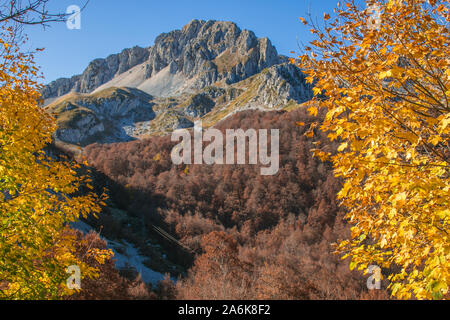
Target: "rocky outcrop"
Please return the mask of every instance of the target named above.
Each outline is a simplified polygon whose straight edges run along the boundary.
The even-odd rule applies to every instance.
[[[258,104],[267,108],[276,108],[287,104],[291,101],[295,101],[297,103],[302,103],[308,101],[313,97],[312,86],[306,83],[306,78],[299,68],[292,64],[288,63],[283,63],[266,69],[256,76],[254,81],[257,85],[256,91],[254,95],[253,104]]]
[[[56,132],[56,138],[67,143],[85,145],[95,142],[108,143],[122,141],[127,141],[135,139],[140,133],[155,117],[155,113],[153,110],[153,97],[136,89],[128,88],[112,88],[94,95],[73,94],[65,99],[51,104],[47,107],[47,111],[57,114],[58,128]]]

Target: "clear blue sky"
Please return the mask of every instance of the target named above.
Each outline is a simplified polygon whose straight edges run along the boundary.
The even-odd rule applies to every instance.
[[[41,26],[27,27],[26,31],[30,38],[29,45],[34,48],[45,48],[45,50],[35,58],[45,76],[46,83],[60,77],[67,77],[81,73],[91,60],[119,52],[123,49],[137,45],[144,47],[151,46],[156,36],[163,32],[179,29],[193,19],[214,20],[223,20],[236,22],[240,28],[252,30],[259,37],[269,37],[280,54],[290,55],[290,51],[297,51],[297,41],[307,42],[310,38],[308,30],[300,22],[298,17],[303,16],[309,11],[320,20],[325,12],[331,13],[339,0],[171,0],[129,0],[125,1],[115,0],[91,0],[81,17],[81,30],[69,30],[64,23],[54,24],[44,30]],[[52,0],[49,9],[56,11],[65,11],[68,6],[73,4],[81,6],[84,0]]]

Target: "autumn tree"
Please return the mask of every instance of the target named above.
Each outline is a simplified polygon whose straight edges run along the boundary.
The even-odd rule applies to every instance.
[[[237,242],[229,235],[222,231],[214,231],[209,234],[204,236],[201,243],[204,253],[197,258],[188,278],[177,284],[180,299],[219,299],[223,300],[236,299],[247,299],[251,293],[249,289],[250,283],[249,271],[250,266],[240,260],[238,256],[239,250]]]
[[[346,1],[335,10],[335,18],[325,13],[323,26],[318,26],[310,19],[301,18],[304,24],[310,25],[315,38],[296,62],[307,73],[309,82],[314,84],[315,99],[310,103],[310,112],[314,114],[320,107],[327,111],[321,130],[328,133],[328,137],[341,143],[337,153],[332,155],[319,148],[314,149],[316,156],[330,159],[334,165],[336,175],[344,179],[344,185],[338,195],[344,207],[348,209],[347,219],[353,224],[351,238],[339,242],[338,251],[352,257],[351,268],[365,270],[372,264],[388,269],[391,293],[399,298],[440,299],[447,293],[450,280],[449,198],[450,192],[449,136],[450,132],[449,2],[441,0],[367,0],[365,6],[359,6],[353,1]]]
[[[66,281],[69,276],[65,271],[69,266],[76,265],[80,268],[82,277],[94,277],[97,273],[96,268],[91,267],[76,255],[75,245],[76,237],[66,229],[69,223],[93,213],[99,213],[103,198],[90,193],[80,192],[82,186],[90,187],[88,178],[77,173],[75,167],[66,162],[52,158],[44,149],[52,140],[52,134],[55,130],[55,120],[40,108],[40,88],[37,82],[37,69],[33,62],[33,54],[22,52],[15,33],[16,28],[6,27],[1,31],[0,44],[1,53],[0,60],[0,258],[0,299],[55,299],[74,291],[67,288]],[[110,250],[86,250],[84,258],[94,258],[102,264],[110,255]]]

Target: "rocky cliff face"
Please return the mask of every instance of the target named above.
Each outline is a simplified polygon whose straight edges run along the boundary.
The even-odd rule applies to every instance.
[[[135,139],[145,127],[149,125],[149,122],[155,118],[155,113],[153,110],[153,97],[137,89],[125,88],[118,89],[114,88],[105,90],[98,94],[87,95],[83,94],[73,93],[54,103],[46,107],[46,110],[57,115],[58,130],[56,132],[56,138],[67,143],[85,145],[95,142],[106,143],[121,141],[129,141]]]
[[[198,89],[224,79],[227,84],[235,83],[259,72],[265,68],[280,62],[277,52],[267,38],[258,39],[253,32],[246,30],[241,31],[233,22],[203,21],[195,20],[186,25],[183,29],[160,35],[155,41],[155,45],[150,48],[149,58],[146,64],[147,77],[154,76],[163,69],[170,65],[171,72],[180,72],[188,79],[196,78],[193,86]]]
[[[303,73],[295,66],[287,62],[285,57],[279,56],[275,48],[267,38],[258,39],[252,31],[240,29],[232,22],[194,20],[181,29],[162,34],[157,37],[152,47],[126,49],[119,54],[92,61],[83,73],[68,79],[58,79],[44,88],[43,95],[49,104],[46,109],[57,114],[60,127],[55,135],[62,141],[84,145],[94,142],[105,142],[125,141],[154,134],[164,134],[179,128],[192,127],[195,120],[201,119],[210,126],[233,113],[247,109],[278,109],[300,104],[312,98],[311,88],[306,82]]]

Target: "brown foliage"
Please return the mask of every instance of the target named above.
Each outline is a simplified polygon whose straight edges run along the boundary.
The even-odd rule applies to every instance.
[[[117,184],[111,190],[111,197],[126,210],[134,215],[144,217],[148,224],[162,225],[185,245],[196,251],[198,255],[187,277],[176,285],[179,299],[353,299],[375,297],[373,293],[367,294],[366,279],[360,273],[348,271],[348,261],[342,261],[332,253],[331,243],[348,236],[349,231],[342,217],[344,213],[336,201],[336,193],[340,187],[340,182],[334,177],[331,165],[313,157],[310,151],[314,147],[313,140],[305,136],[306,127],[298,126],[297,122],[310,123],[318,119],[307,114],[306,110],[300,109],[290,112],[263,112],[247,111],[236,114],[219,123],[216,127],[220,130],[237,128],[248,129],[280,129],[280,168],[278,173],[272,176],[260,176],[259,165],[190,165],[188,174],[184,173],[185,165],[173,166],[170,159],[170,151],[174,145],[168,137],[155,137],[148,140],[106,145],[91,145],[85,149],[89,163]],[[315,140],[331,151],[336,148],[321,132],[317,132]]]

